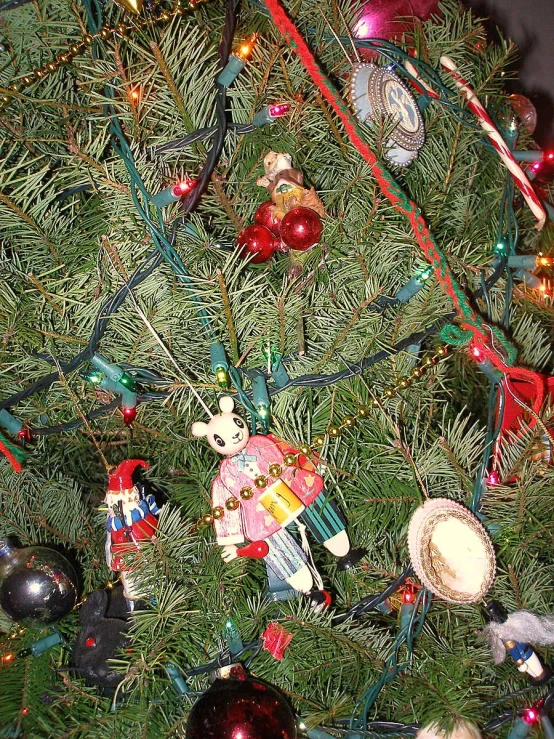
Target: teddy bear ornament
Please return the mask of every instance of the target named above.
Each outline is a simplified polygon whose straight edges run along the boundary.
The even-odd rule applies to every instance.
[[[338,558],[338,568],[343,571],[352,567],[366,554],[363,550],[352,550],[343,515],[325,490],[323,477],[317,473],[315,464],[272,434],[250,436],[247,424],[234,410],[234,400],[228,396],[219,399],[220,413],[212,416],[208,422],[195,422],[192,426],[193,436],[206,438],[213,449],[224,457],[212,485],[212,515],[218,544],[222,547],[222,557],[227,563],[239,556],[261,557],[275,576],[300,593],[313,594],[314,580],[321,594],[323,585],[312,561],[306,531]],[[286,464],[285,457],[295,456],[294,465]],[[297,530],[298,535],[294,537],[289,528]]]

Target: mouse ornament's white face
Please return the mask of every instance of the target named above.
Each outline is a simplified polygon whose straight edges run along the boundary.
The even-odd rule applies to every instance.
[[[250,436],[247,424],[240,416],[233,412],[234,402],[231,397],[226,396],[219,399],[219,406],[221,413],[213,416],[208,423],[200,422],[192,423],[192,434],[197,437],[207,437],[208,442],[215,451],[222,455],[231,456],[243,450],[246,446]]]

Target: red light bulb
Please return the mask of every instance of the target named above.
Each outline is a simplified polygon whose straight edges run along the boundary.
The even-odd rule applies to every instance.
[[[500,482],[500,477],[497,471],[496,470],[492,470],[486,479],[486,483],[487,487],[493,487],[499,484]]]
[[[539,718],[539,712],[533,707],[529,707],[531,708],[526,709],[523,715],[523,719],[527,724],[531,725],[537,722]]]
[[[31,432],[29,428],[23,427],[17,434],[17,436],[25,442],[29,442],[32,440],[32,436]]]
[[[554,159],[554,152],[547,152],[544,158],[549,161],[553,161]]]
[[[173,194],[177,197],[181,197],[187,194],[194,188],[196,184],[196,180],[189,179],[191,180],[184,180],[177,183],[173,188]]]
[[[471,349],[471,353],[474,358],[478,361],[482,359],[482,353],[480,349],[476,346],[472,346]]]
[[[137,408],[135,407],[125,408],[127,407],[122,407],[122,411],[125,425],[129,426],[133,423],[136,417],[137,413]]]
[[[273,118],[281,117],[288,114],[289,110],[290,112],[291,105],[287,103],[283,103],[269,106],[269,115]]]
[[[531,167],[534,171],[538,171],[540,168],[540,163],[538,162]]]
[[[402,594],[402,598],[403,604],[412,604],[415,602],[416,594],[414,586],[408,582],[405,587]]]

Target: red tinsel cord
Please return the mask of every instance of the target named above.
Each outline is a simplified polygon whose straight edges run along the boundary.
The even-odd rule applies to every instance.
[[[16,472],[21,472],[22,468],[21,464],[12,453],[5,443],[0,441],[0,453],[4,455],[8,460]]]
[[[359,132],[358,125],[337,92],[321,71],[312,53],[293,22],[288,16],[278,0],[264,0],[276,26],[296,50],[305,68],[315,84],[342,122],[353,144],[367,163],[369,164],[382,192],[396,209],[408,218],[417,242],[423,253],[434,269],[437,279],[452,301],[459,316],[462,329],[473,334],[473,341],[492,364],[506,375],[533,383],[538,391],[533,408],[537,414],[540,410],[544,397],[544,389],[535,372],[521,368],[509,367],[489,344],[488,327],[480,322],[453,276],[444,256],[436,244],[416,204],[405,195],[389,174],[380,165],[375,155],[364,141]]]

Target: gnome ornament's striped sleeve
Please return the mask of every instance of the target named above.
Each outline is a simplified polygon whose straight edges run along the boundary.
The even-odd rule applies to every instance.
[[[113,570],[121,573],[120,578],[123,584],[126,598],[130,601],[137,599],[130,572],[132,568],[126,561],[125,555],[140,549],[140,544],[154,536],[158,525],[159,510],[153,495],[146,495],[133,483],[132,476],[137,467],[150,468],[142,459],[123,460],[110,477],[105,501],[107,506],[107,524],[106,557],[108,566]]]

